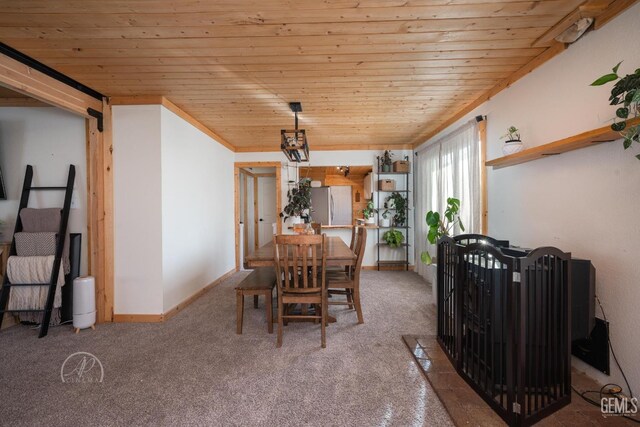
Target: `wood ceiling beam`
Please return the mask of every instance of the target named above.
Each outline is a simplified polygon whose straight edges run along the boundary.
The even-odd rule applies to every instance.
[[[595,18],[594,29],[597,30],[601,28],[617,16],[633,5],[639,1],[637,0],[614,0],[610,6]]]
[[[18,97],[14,98],[0,98],[0,107],[54,107],[49,104],[33,98],[23,97]]]
[[[101,112],[103,107],[102,102],[59,81],[43,73],[4,55],[0,54],[0,83],[14,91],[28,96],[45,103],[51,103],[59,107],[80,115],[84,117],[88,117],[87,108],[91,108],[97,111]]]

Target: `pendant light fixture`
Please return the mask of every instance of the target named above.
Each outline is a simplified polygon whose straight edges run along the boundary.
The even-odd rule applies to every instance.
[[[291,130],[281,129],[281,149],[289,161],[294,162],[309,162],[309,150],[305,130],[303,129],[298,129],[298,112],[302,112],[301,102],[290,102],[289,106],[295,117],[295,129]]]

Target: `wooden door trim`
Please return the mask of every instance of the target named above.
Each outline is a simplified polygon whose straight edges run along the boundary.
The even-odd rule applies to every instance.
[[[253,167],[275,167],[276,187],[276,209],[278,213],[282,211],[282,188],[281,184],[282,166],[283,168],[282,162],[259,162],[234,162],[234,224],[235,246],[236,272],[240,269],[240,262],[241,264],[239,247],[240,243],[239,238],[239,231],[240,205],[239,201],[240,191],[239,175],[241,169]],[[282,221],[278,220],[277,223],[277,233],[282,234]],[[257,192],[255,188],[253,192]]]

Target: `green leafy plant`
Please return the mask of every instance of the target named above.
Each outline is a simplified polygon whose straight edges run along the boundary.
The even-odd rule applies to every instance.
[[[427,240],[432,244],[436,244],[438,239],[443,236],[447,236],[457,223],[464,233],[465,229],[459,216],[460,206],[460,200],[455,198],[447,198],[447,207],[442,217],[439,212],[429,211],[426,215],[426,222],[429,228],[427,236]],[[428,250],[421,253],[421,261],[427,265],[432,264],[433,260]]]
[[[392,228],[383,234],[383,240],[392,248],[397,248],[401,246],[404,241],[404,236],[401,232],[397,230]]]
[[[388,219],[391,214],[391,213],[385,206],[385,210],[381,213],[381,215],[384,219]]]
[[[620,62],[612,69],[612,73],[605,74],[593,82],[591,86],[601,86],[607,83],[618,80],[611,90],[611,94],[609,98],[610,105],[615,106],[619,106],[616,111],[616,117],[610,128],[614,131],[619,132],[624,139],[623,148],[627,149],[632,145],[633,141],[640,143],[640,123],[630,126],[627,121],[636,118],[640,115],[640,68],[635,70],[634,74],[629,74],[623,77],[618,76],[618,70],[622,62]],[[635,156],[640,160],[640,154]]]
[[[510,142],[521,141],[520,131],[514,126],[510,126],[507,130],[507,133],[500,138],[503,139],[507,139],[506,143]]]
[[[302,216],[306,210],[311,208],[311,178],[302,178],[295,187],[290,189],[287,193],[288,203],[280,214],[280,217],[283,217],[285,221],[291,217]]]
[[[385,203],[385,207],[389,206],[390,210],[392,205],[395,212],[393,217],[394,225],[397,226],[404,226],[406,222],[407,206],[407,198],[403,197],[401,193],[397,192],[393,192],[387,199]]]
[[[363,215],[365,219],[369,219],[372,218],[377,211],[378,210],[374,208],[373,200],[369,200],[365,209],[362,210]]]

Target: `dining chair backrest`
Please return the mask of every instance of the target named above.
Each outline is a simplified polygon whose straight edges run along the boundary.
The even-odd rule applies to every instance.
[[[353,279],[358,281],[360,273],[366,246],[367,232],[366,227],[361,226],[357,228],[355,239],[354,246],[353,250],[356,256],[356,262],[352,271],[354,276]]]
[[[351,250],[354,250],[355,245],[358,231],[363,226],[354,225],[352,229],[352,232],[350,246],[349,246]]]
[[[274,258],[278,285],[278,289],[284,292],[297,293],[321,292],[325,287],[326,279],[326,256],[325,245],[326,235],[320,235],[278,235],[274,237]]]

